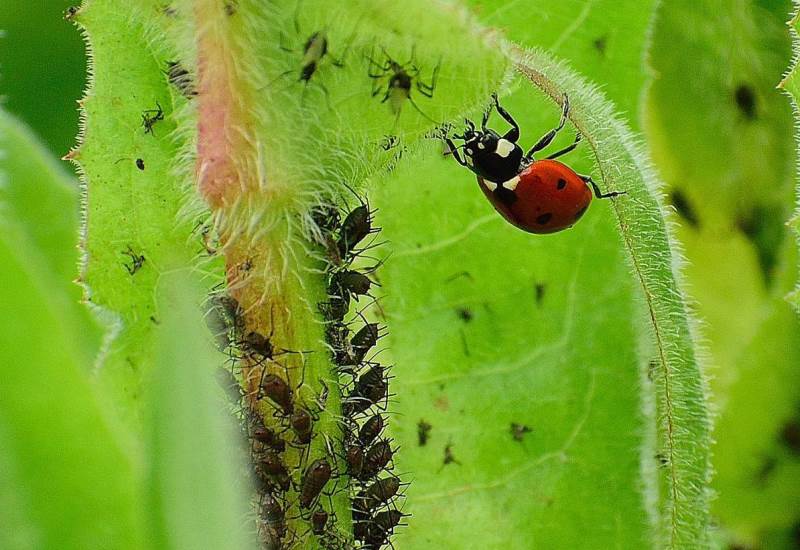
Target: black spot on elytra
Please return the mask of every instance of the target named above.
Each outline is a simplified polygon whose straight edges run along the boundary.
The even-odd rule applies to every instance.
[[[699,227],[699,220],[696,212],[686,196],[682,191],[675,189],[670,196],[671,202],[679,216],[685,220],[689,225],[696,228]]]
[[[541,225],[545,225],[546,224],[550,221],[552,217],[552,213],[547,213],[540,215],[536,218],[536,222]]]
[[[779,251],[785,237],[784,230],[785,214],[781,205],[771,206],[756,205],[747,212],[739,215],[736,220],[736,226],[751,242],[755,248],[759,259],[759,264],[766,286],[771,285],[778,257]]]
[[[557,183],[557,189],[560,190],[564,189],[566,187],[567,183],[563,178],[560,178]]]
[[[734,93],[735,102],[738,108],[747,119],[752,120],[757,117],[757,101],[755,92],[751,86],[747,84],[740,84],[736,89]]]
[[[515,192],[508,189],[500,185],[498,185],[494,192],[494,196],[503,204],[509,206],[513,204],[517,201],[517,196]]]
[[[145,170],[145,165],[143,159],[139,158],[137,158],[135,162],[136,165],[139,170]]]
[[[585,213],[588,207],[588,205],[586,205],[577,212],[574,217],[574,221],[576,221],[580,219]]]

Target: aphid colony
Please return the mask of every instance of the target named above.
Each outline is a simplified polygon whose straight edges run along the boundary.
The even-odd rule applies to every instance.
[[[315,211],[316,239],[325,251],[328,298],[317,306],[325,322],[325,336],[340,381],[342,408],[339,423],[343,428],[343,440],[335,443],[332,434],[315,433],[315,425],[326,406],[328,389],[322,380],[322,394],[309,401],[301,401],[304,371],[295,387],[284,359],[291,355],[303,357],[304,352],[281,349],[273,345],[272,336],[246,330],[242,308],[230,295],[220,295],[216,299],[220,348],[227,349],[235,369],[244,365],[269,366],[258,378],[255,395],[246,395],[232,370],[220,369],[220,383],[234,405],[248,438],[252,475],[256,488],[259,538],[267,549],[295,548],[309,534],[315,536],[324,548],[351,548],[378,549],[388,544],[392,534],[405,516],[399,509],[402,483],[391,471],[394,451],[390,440],[383,436],[388,389],[388,368],[376,361],[374,349],[382,333],[381,325],[365,321],[363,312],[357,312],[349,319],[350,306],[368,295],[374,282],[369,277],[374,269],[358,270],[353,267],[353,260],[363,252],[358,246],[379,229],[372,227],[372,213],[365,203],[341,217],[337,209],[329,207]],[[353,527],[342,524],[333,509],[333,496],[345,492],[350,499]],[[324,442],[324,453],[312,451],[312,440]],[[305,531],[294,528],[302,521],[307,525]]]
[[[371,246],[357,248],[370,235],[380,231],[372,225],[372,213],[366,203],[354,208],[341,222],[338,212],[329,208],[317,210],[314,221],[320,232],[318,239],[327,255],[328,300],[318,305],[326,321],[326,338],[339,373],[344,398],[342,407],[345,430],[345,463],[352,486],[351,493],[355,538],[364,548],[377,549],[386,544],[404,516],[398,507],[402,482],[390,472],[394,451],[389,440],[381,436],[386,423],[385,415],[388,396],[388,368],[377,361],[373,350],[382,335],[382,327],[377,323],[369,323],[359,311],[354,318],[361,320],[358,327],[346,320],[352,301],[358,302],[361,297],[368,296],[373,282],[369,276],[376,267],[360,271],[352,268],[353,261]]]

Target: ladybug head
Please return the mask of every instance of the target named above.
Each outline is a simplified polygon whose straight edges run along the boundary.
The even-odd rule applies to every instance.
[[[523,159],[523,152],[516,142],[501,136],[493,130],[482,125],[479,130],[471,120],[465,120],[466,127],[462,134],[455,134],[453,137],[464,142],[456,148],[463,150],[463,160],[456,155],[456,160],[482,178],[497,183],[506,181],[514,177],[520,170],[521,163]]]
[[[490,153],[496,150],[500,136],[490,129],[478,130],[472,121],[466,120],[466,127],[464,133],[454,135],[455,138],[464,141],[462,147],[466,156],[473,159],[477,156],[482,156],[483,153]]]

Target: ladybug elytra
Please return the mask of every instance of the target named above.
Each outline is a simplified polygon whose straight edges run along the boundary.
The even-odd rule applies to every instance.
[[[536,160],[533,155],[548,146],[566,123],[570,107],[568,97],[564,96],[562,115],[558,126],[546,134],[525,154],[519,145],[520,129],[514,118],[499,104],[497,95],[493,94],[493,103],[483,116],[480,129],[470,120],[465,120],[466,128],[463,134],[452,136],[464,142],[457,147],[449,137],[445,139],[456,161],[476,174],[481,189],[497,211],[511,224],[527,232],[541,234],[558,232],[574,225],[585,213],[592,199],[592,191],[597,198],[608,198],[620,195],[625,192],[602,193],[591,177],[578,174],[566,165],[554,159],[574,150],[581,140],[581,133],[577,134],[572,144],[541,160]],[[502,136],[486,126],[493,107],[513,127]],[[458,152],[463,148],[463,158]]]

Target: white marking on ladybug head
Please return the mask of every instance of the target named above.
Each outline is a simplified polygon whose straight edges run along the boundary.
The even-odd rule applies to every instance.
[[[510,141],[502,138],[497,142],[496,151],[495,149],[496,154],[503,158],[508,157],[511,152],[515,149],[515,145]]]
[[[520,181],[520,177],[519,176],[515,176],[515,177],[506,181],[501,184],[501,186],[509,190],[514,191]]]
[[[485,149],[485,145],[481,142],[478,142],[477,147],[482,150]]]
[[[489,191],[493,192],[497,188],[497,184],[496,183],[489,180],[483,179],[483,184],[487,187]]]

